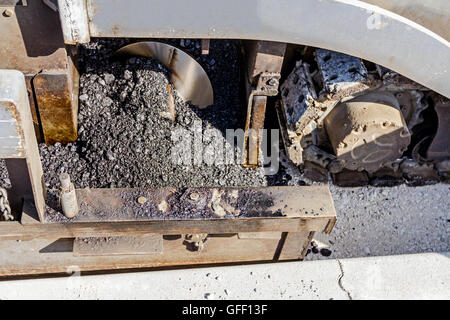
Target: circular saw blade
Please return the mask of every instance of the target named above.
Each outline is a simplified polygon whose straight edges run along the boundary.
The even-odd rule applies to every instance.
[[[191,56],[178,48],[165,43],[152,41],[145,41],[131,44],[121,48],[116,53],[120,55],[150,57],[156,59],[171,70],[171,81],[179,94],[185,101],[189,101],[193,104],[200,108],[205,108],[213,104],[214,99],[212,86],[208,76],[202,66]]]

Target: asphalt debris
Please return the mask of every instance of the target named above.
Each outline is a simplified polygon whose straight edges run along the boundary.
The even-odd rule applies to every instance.
[[[167,107],[170,71],[154,59],[135,57],[120,59],[113,54],[117,49],[132,41],[128,39],[95,39],[90,43],[82,46],[80,54],[80,82],[78,128],[79,134],[77,141],[64,145],[57,143],[50,146],[43,144],[39,146],[47,188],[52,189],[59,187],[58,174],[67,171],[76,188],[116,188],[173,186],[178,187],[247,186],[265,186],[267,182],[262,169],[243,168],[237,160],[235,164],[224,164],[180,165],[171,160],[172,142],[172,132],[179,128],[190,130],[195,122],[201,121],[202,129],[214,130],[225,145],[225,130],[243,128],[245,124],[245,108],[241,105],[239,97],[239,50],[236,42],[231,40],[211,41],[210,55],[201,55],[200,40],[172,41],[194,56],[209,74],[213,86],[215,97],[214,105],[202,110],[184,101],[174,92],[177,119],[172,123],[160,115]],[[209,141],[204,141],[204,157],[214,157],[216,149],[207,147]],[[235,146],[235,154],[239,152]]]

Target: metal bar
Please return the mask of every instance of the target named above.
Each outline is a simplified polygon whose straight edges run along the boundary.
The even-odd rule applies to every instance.
[[[175,235],[193,233],[217,233],[268,232],[278,231],[283,232],[324,231],[334,216],[315,217],[275,218],[251,218],[228,220],[223,219],[209,220],[175,220],[153,221],[118,222],[95,222],[73,223],[47,223],[24,225],[18,222],[0,222],[0,240],[13,240],[50,239],[80,237],[95,237],[118,236],[143,235],[151,233],[167,235]]]
[[[90,41],[90,36],[89,31],[87,11],[86,4],[86,0],[58,0],[58,6],[60,14],[61,23],[65,42],[67,44],[86,43]]]
[[[279,240],[275,239],[238,239],[236,234],[225,237],[210,237],[204,250],[192,252],[187,250],[182,238],[171,240],[163,239],[163,254],[130,255],[110,256],[74,256],[72,251],[73,239],[46,240],[40,239],[19,242],[13,241],[0,241],[0,251],[2,255],[0,261],[0,277],[12,276],[55,273],[70,274],[77,272],[100,270],[112,270],[146,268],[157,268],[177,266],[245,263],[262,261],[271,262],[277,249]],[[297,260],[302,258],[302,248],[308,239],[304,238],[304,244],[297,241],[285,244],[279,260]],[[13,245],[16,250],[9,250]]]
[[[324,217],[328,218],[335,215],[332,198],[327,186],[278,186],[268,187],[238,188],[234,187],[224,188],[183,188],[179,189],[171,188],[137,189],[76,189],[79,210],[78,215],[69,220],[62,214],[59,202],[56,195],[49,193],[45,221],[49,223],[61,222],[74,223],[101,222],[165,221],[170,220],[217,220],[221,221],[233,220],[237,223],[244,219],[256,219],[267,218],[286,219],[296,217],[306,218],[311,217]]]
[[[259,166],[259,158],[260,148],[262,136],[262,131],[264,128],[264,124],[267,101],[267,96],[252,96],[251,99],[252,100],[249,104],[249,110],[247,119],[248,125],[246,126],[245,143],[245,157],[243,165],[246,167],[255,167]]]

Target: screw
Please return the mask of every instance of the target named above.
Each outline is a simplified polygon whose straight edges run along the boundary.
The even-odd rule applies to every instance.
[[[3,11],[2,15],[5,17],[10,17],[14,14],[13,13],[11,10],[7,9]]]

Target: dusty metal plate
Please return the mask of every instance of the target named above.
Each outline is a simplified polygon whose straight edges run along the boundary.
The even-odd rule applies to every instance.
[[[163,239],[162,235],[142,235],[140,236],[121,236],[101,237],[97,237],[75,238],[73,246],[73,252],[75,256],[89,256],[132,255],[141,255],[163,253]]]
[[[51,196],[49,192],[48,203],[54,208],[48,208],[46,215],[46,222],[100,222],[183,220],[197,219],[202,220],[227,219],[232,220],[254,218],[282,218],[301,217],[310,218],[335,216],[335,210],[328,186],[294,187],[287,187],[228,188],[165,188],[143,189],[77,189],[77,196],[79,207],[79,212],[77,216],[70,220],[64,217],[60,211],[57,200],[51,205]],[[143,196],[146,201],[141,201]]]
[[[207,74],[200,64],[192,57],[183,51],[173,46],[159,42],[147,41],[145,42],[140,42],[128,45],[118,50],[117,54],[124,55],[150,57],[158,60],[171,70],[171,81],[182,98],[186,101],[190,101],[201,109],[212,105],[214,101],[213,96],[213,89]]]

